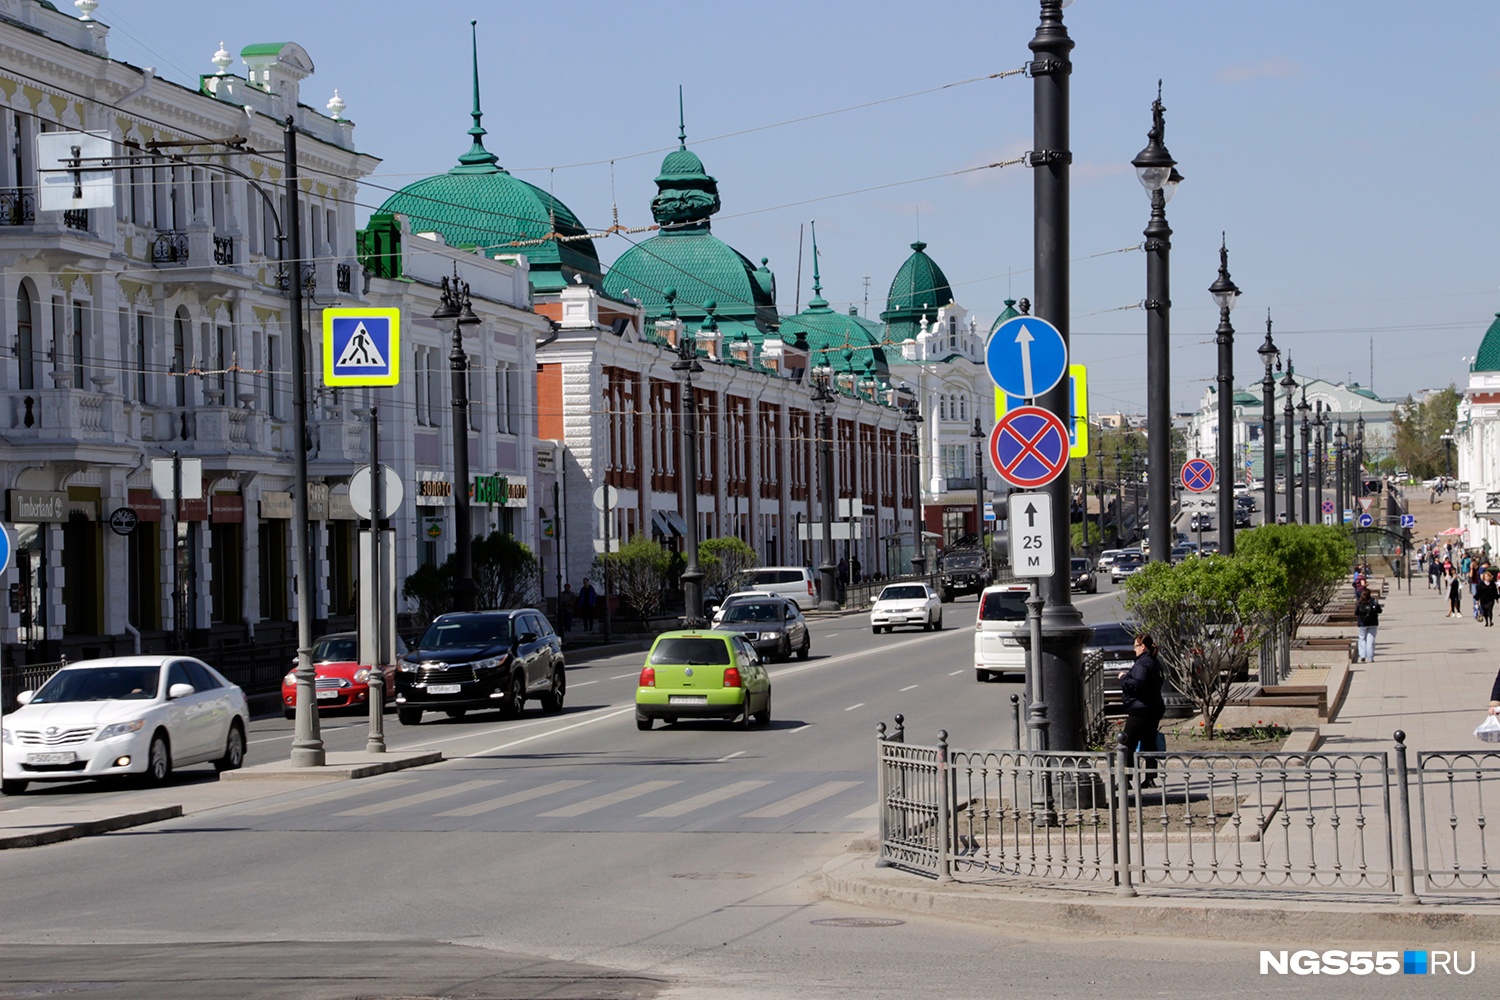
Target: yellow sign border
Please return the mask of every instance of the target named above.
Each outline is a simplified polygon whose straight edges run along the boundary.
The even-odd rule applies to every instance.
[[[1074,440],[1069,449],[1069,458],[1081,458],[1089,455],[1088,388],[1086,366],[1082,364],[1069,364],[1068,369],[1073,403],[1078,412],[1070,415]],[[997,386],[994,391],[994,412],[996,423],[1007,413],[1007,394]]]
[[[345,307],[323,309],[323,346],[323,383],[331,388],[395,386],[399,384],[401,362],[400,309],[391,307]],[[390,334],[387,349],[388,373],[383,375],[334,375],[333,322],[340,319],[382,318],[388,321]]]

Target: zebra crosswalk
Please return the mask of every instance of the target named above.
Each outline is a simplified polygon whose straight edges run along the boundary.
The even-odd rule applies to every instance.
[[[262,830],[509,831],[645,832],[654,831],[760,832],[864,832],[875,819],[873,776],[861,774],[815,772],[664,774],[660,768],[610,768],[606,774],[579,771],[564,779],[536,768],[498,772],[492,777],[475,778],[472,771],[454,774],[436,770],[360,780],[346,785],[323,785],[225,809],[221,815],[224,821]]]

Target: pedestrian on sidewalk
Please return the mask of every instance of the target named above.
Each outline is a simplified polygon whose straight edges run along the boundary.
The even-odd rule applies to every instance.
[[[1495,583],[1496,577],[1494,570],[1487,570],[1484,574],[1476,592],[1476,597],[1479,602],[1484,626],[1492,628],[1494,607],[1496,601],[1500,596],[1500,590]]]
[[[563,633],[567,633],[571,628],[573,616],[577,605],[577,594],[571,590],[571,583],[566,583],[558,599],[558,605]]]
[[[1122,702],[1127,714],[1120,740],[1126,771],[1134,767],[1134,754],[1138,748],[1149,753],[1156,751],[1158,746],[1159,724],[1165,710],[1162,694],[1163,676],[1156,655],[1156,644],[1149,634],[1141,633],[1134,640],[1135,662],[1120,679]],[[1142,789],[1153,786],[1157,764],[1155,758],[1148,758],[1145,765],[1148,773],[1138,786]]]
[[[1448,592],[1449,604],[1448,618],[1461,618],[1460,603],[1460,581],[1457,574],[1452,574],[1449,578]]]
[[[1374,657],[1374,649],[1379,616],[1383,608],[1370,589],[1366,588],[1361,593],[1356,605],[1355,612],[1358,636],[1357,649],[1359,662],[1372,662]]]
[[[589,579],[585,578],[578,593],[576,604],[583,625],[586,630],[592,632],[599,602],[599,598]]]

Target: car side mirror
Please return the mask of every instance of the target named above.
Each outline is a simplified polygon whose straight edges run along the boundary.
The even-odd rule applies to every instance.
[[[27,704],[33,699],[35,692],[30,690],[20,692],[17,696],[17,702],[19,706],[23,706]]]
[[[170,686],[168,692],[168,700],[174,700],[186,697],[194,694],[196,689],[190,684],[184,683],[178,683]]]
[[[539,636],[534,632],[522,632],[519,637],[519,642],[523,644],[529,644],[535,642]]]

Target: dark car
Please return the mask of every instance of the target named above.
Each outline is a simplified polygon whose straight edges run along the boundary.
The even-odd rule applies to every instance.
[[[1191,515],[1189,523],[1190,530],[1197,531],[1213,531],[1213,519],[1211,514],[1204,512],[1201,512]]]
[[[412,650],[400,659],[396,675],[396,704],[401,724],[418,725],[424,711],[442,711],[456,719],[471,710],[498,709],[505,718],[517,717],[530,696],[538,699],[547,713],[561,712],[566,688],[564,657],[560,639],[541,611],[527,609],[448,613],[435,619]]]
[[[1119,583],[1129,576],[1140,570],[1146,564],[1143,555],[1136,554],[1117,558],[1111,569],[1111,578],[1113,583]]]
[[[1085,659],[1097,650],[1102,660],[1105,711],[1116,714],[1123,712],[1120,681],[1122,675],[1129,670],[1135,659],[1134,638],[1140,627],[1135,622],[1110,622],[1091,625],[1092,634],[1084,649]],[[1190,701],[1168,683],[1164,683],[1162,693],[1168,715],[1179,716],[1192,713],[1193,707]]]
[[[1234,516],[1234,523],[1236,528],[1243,527],[1247,528],[1251,526],[1252,522],[1251,516],[1252,508],[1244,505],[1237,505]]]
[[[761,600],[737,602],[726,608],[721,620],[713,627],[717,631],[737,632],[750,642],[759,655],[784,661],[790,659],[794,651],[800,659],[806,659],[810,652],[810,633],[806,621],[793,601],[777,597],[768,597]]]
[[[984,548],[977,547],[951,548],[943,554],[941,565],[941,589],[943,603],[951,602],[958,596],[981,593],[991,580],[988,556]]]
[[[1097,593],[1098,587],[1098,573],[1086,557],[1072,557],[1070,561],[1070,577],[1072,590],[1088,593]]]

